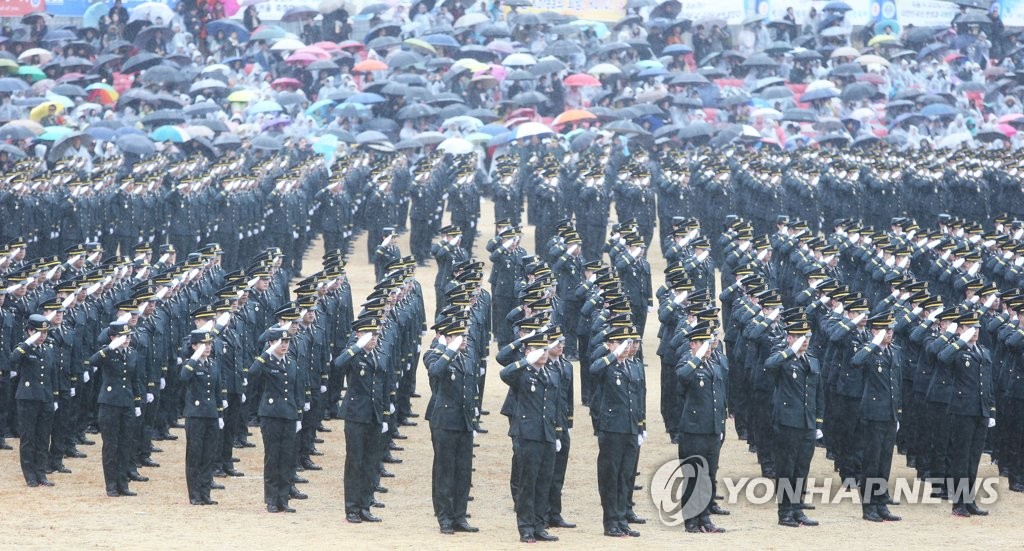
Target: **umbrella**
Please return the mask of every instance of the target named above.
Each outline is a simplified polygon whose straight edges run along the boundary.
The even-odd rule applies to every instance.
[[[169,109],[163,109],[152,112],[144,117],[143,116],[142,123],[147,126],[155,126],[179,124],[184,122],[185,118],[181,112]]]
[[[776,109],[765,107],[754,110],[750,113],[751,117],[757,118],[772,119],[777,120],[782,118],[782,113]]]
[[[250,114],[275,113],[283,111],[283,107],[277,102],[272,100],[262,100],[250,106],[246,111]]]
[[[837,12],[841,13],[851,11],[852,7],[845,2],[841,1],[832,1],[827,3],[823,8],[822,6],[822,11],[827,12]]]
[[[241,139],[236,135],[228,133],[219,135],[214,141],[213,144],[217,146],[228,146],[232,147],[241,145]]]
[[[547,96],[541,93],[533,91],[523,92],[512,98],[512,100],[515,104],[522,106],[543,104],[548,100]]]
[[[771,59],[767,54],[761,53],[755,53],[742,63],[741,65],[745,67],[774,67],[778,66],[778,63]]]
[[[388,69],[387,64],[381,61],[373,59],[367,59],[358,63],[352,67],[352,72],[364,72],[383,71]]]
[[[557,116],[552,122],[553,126],[584,120],[596,120],[597,116],[587,110],[579,109],[570,109]]]
[[[543,52],[543,55],[547,56],[568,57],[583,53],[583,49],[579,44],[565,40],[559,40],[548,45]]]
[[[156,152],[156,148],[154,142],[144,135],[135,134],[120,136],[115,143],[118,148],[123,152],[138,155],[149,155]]]
[[[522,67],[535,65],[537,62],[536,58],[528,53],[515,53],[504,58],[502,65],[509,67]]]
[[[145,2],[134,7],[129,12],[129,21],[135,21],[144,20],[154,22],[159,18],[165,23],[169,23],[174,16],[174,12],[166,3],[152,1],[150,2]]]
[[[830,57],[834,59],[842,57],[855,58],[860,57],[860,53],[857,49],[847,46],[837,48],[831,53]]]
[[[802,109],[794,108],[792,109],[788,109],[783,112],[782,120],[796,122],[807,122],[812,123],[817,121],[818,119],[817,115],[812,111],[808,109]]]
[[[703,138],[709,138],[714,133],[714,129],[710,124],[701,122],[691,124],[680,129],[678,135],[680,139],[689,140]]]
[[[537,64],[530,68],[531,71],[538,76],[551,73],[556,73],[567,69],[566,64],[555,58],[545,58],[540,60],[539,60]]]
[[[874,85],[867,83],[859,82],[848,85],[844,88],[840,97],[844,102],[853,102],[871,98],[878,94],[878,90]]]
[[[396,117],[401,120],[429,117],[437,114],[438,110],[436,108],[420,103],[414,103],[404,107],[397,112]]]
[[[167,65],[156,65],[144,71],[141,76],[141,81],[148,84],[176,83],[183,81],[186,77],[178,68]]]
[[[370,16],[378,14],[385,12],[390,9],[391,9],[392,5],[388,3],[375,3],[367,5],[361,9],[358,15],[361,16]]]
[[[21,92],[29,89],[29,85],[24,80],[10,77],[0,78],[0,92],[7,93]]]
[[[614,121],[604,126],[603,129],[623,134],[645,135],[650,133],[637,124],[628,120],[617,120],[619,121]]]
[[[256,97],[255,93],[251,90],[244,89],[236,91],[227,96],[227,101],[235,103],[247,103],[251,101]]]
[[[465,14],[457,20],[453,26],[456,29],[473,27],[474,26],[482,23],[486,23],[490,22],[490,18],[485,14],[478,12]]]
[[[13,146],[9,144],[0,144],[0,153],[6,153],[11,156],[15,158],[19,159],[23,158],[27,156],[24,151]]]
[[[919,111],[920,115],[925,117],[936,118],[956,115],[958,111],[953,107],[945,103],[933,103],[926,106]]]
[[[20,54],[17,59],[20,62],[24,63],[34,57],[38,57],[39,59],[38,64],[45,64],[49,62],[53,59],[53,53],[48,50],[41,48],[30,48]]]
[[[173,126],[165,125],[157,128],[147,136],[155,142],[163,142],[182,143],[187,141],[192,138],[187,132],[182,129]]]
[[[281,15],[281,20],[286,22],[299,21],[306,19],[312,19],[319,15],[319,12],[314,8],[307,6],[296,6],[288,9]]]
[[[160,64],[164,61],[162,57],[150,52],[142,52],[124,61],[120,70],[124,73],[135,73]]]
[[[183,109],[184,114],[191,117],[209,114],[221,111],[221,107],[212,101],[206,100],[208,101],[201,102],[188,106]]]
[[[223,32],[226,37],[231,35],[231,33],[236,33],[240,41],[248,41],[250,37],[248,30],[238,21],[227,19],[220,19],[212,21],[206,23],[206,31],[209,36],[215,36],[217,32]]]
[[[970,132],[959,132],[943,137],[937,144],[937,148],[957,148],[960,144],[971,141],[973,137]]]
[[[56,141],[64,137],[73,133],[74,131],[70,128],[62,126],[48,126],[43,128],[43,132],[37,137],[38,140],[43,141]]]
[[[213,90],[223,90],[227,88],[226,84],[220,80],[216,79],[204,79],[194,82],[190,87],[189,92],[194,94],[202,91]]]
[[[595,76],[617,74],[621,74],[621,69],[609,63],[599,63],[587,70],[588,73]]]
[[[71,98],[85,97],[87,93],[82,87],[70,84],[61,84],[54,86],[51,90],[52,93]]]
[[[283,144],[279,139],[267,134],[261,134],[252,140],[250,144],[253,149],[271,151],[276,151],[283,148]]]
[[[274,51],[294,51],[299,50],[305,47],[305,44],[298,39],[286,37],[276,40],[270,49]]]
[[[473,152],[475,148],[472,142],[462,138],[456,137],[450,137],[441,142],[437,145],[437,149],[453,155],[467,154]]]
[[[274,26],[263,25],[253,31],[249,38],[250,41],[274,41],[286,37],[288,33],[280,27]]]
[[[594,87],[600,87],[601,83],[598,79],[591,75],[584,73],[571,74],[562,81],[565,86]]]
[[[446,34],[430,34],[422,37],[423,41],[436,47],[438,46],[443,47],[458,48],[462,45],[451,36]]]
[[[548,135],[554,133],[552,129],[542,123],[530,121],[531,122],[526,122],[516,127],[515,134],[515,139],[520,139],[535,136]]]
[[[50,101],[46,101],[33,108],[29,114],[29,118],[34,121],[38,122],[48,115],[50,109],[55,108],[57,113],[62,113],[64,110],[64,106],[60,102]]]

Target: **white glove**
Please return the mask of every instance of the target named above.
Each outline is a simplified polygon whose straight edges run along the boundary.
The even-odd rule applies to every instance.
[[[162,391],[166,386],[166,382],[165,378],[161,377],[159,381],[159,387]],[[86,373],[86,377],[85,379],[87,383],[88,381],[88,376]]]
[[[688,295],[688,291],[684,291],[677,295],[673,298],[673,302],[678,305],[682,304],[686,299]]]
[[[818,440],[822,439],[823,437],[823,432],[820,430],[822,429],[816,429],[815,434],[815,439]]]
[[[851,323],[855,326],[859,326],[860,322],[864,320],[866,314],[862,313],[860,314],[859,314],[851,320]]]
[[[927,316],[927,320],[934,322],[937,318],[940,312],[939,309],[933,309]]]
[[[900,424],[898,420],[896,423],[896,431],[899,432],[900,426]]]
[[[827,296],[822,296],[819,300],[821,304],[825,304],[829,301],[829,297]]]
[[[9,376],[10,374],[10,378],[14,378],[17,377],[18,373],[19,372],[15,371],[11,370]]]
[[[296,426],[295,431],[297,433],[301,431],[302,429],[302,422],[301,420],[297,420],[296,422]]]
[[[590,283],[594,283],[596,280],[596,275],[593,275],[593,274],[586,280]]]
[[[71,397],[75,397],[76,395],[76,390],[73,386],[70,390],[70,395]]]
[[[390,244],[392,240],[392,236],[388,234],[382,241],[380,246],[385,247]]]
[[[710,341],[705,341],[697,350],[695,354],[698,359],[703,360],[706,356],[710,348]]]
[[[119,348],[127,341],[127,336],[122,335],[115,338],[108,346],[108,350],[115,350]]]
[[[536,363],[545,353],[545,351],[541,349],[536,349],[527,354],[526,357],[527,362],[532,365]]]
[[[882,330],[875,333],[871,341],[871,343],[879,347],[883,341],[885,337],[886,331]]]
[[[915,316],[919,316],[920,314],[923,310],[920,306],[915,306],[911,311],[911,313]]]
[[[55,401],[54,403],[53,401],[53,411],[56,412],[59,408],[59,403]]]
[[[200,360],[206,349],[206,344],[200,344],[195,350],[191,356],[191,360],[196,361]]]
[[[802,348],[806,338],[805,336],[801,336],[795,340],[790,347],[794,354],[798,354]]]
[[[463,342],[463,338],[460,334],[447,343],[446,348],[450,351],[457,351]]]
[[[638,434],[637,437],[638,446],[642,446],[644,441],[644,437],[643,434]]]
[[[227,409],[229,406],[228,402],[225,398],[225,400],[222,400],[222,409]]]
[[[993,428],[996,424],[996,419],[993,417],[989,417],[988,420],[987,424],[988,428]]]
[[[958,328],[958,324],[954,322],[948,325],[946,331],[950,332],[951,333],[956,333],[956,332]]]
[[[25,342],[29,345],[33,345],[40,340],[42,336],[42,332],[35,332],[27,338]]]
[[[245,393],[242,393],[240,398],[241,402],[241,403],[245,403],[247,398]]]
[[[361,335],[356,342],[356,346],[365,350],[368,344],[372,338],[372,333],[366,332]]]
[[[326,393],[327,391],[327,386],[325,385],[321,385],[320,388],[320,393]]]
[[[703,251],[697,255],[696,254],[696,258],[699,263],[703,263],[709,255],[709,251]]]
[[[574,244],[570,246],[569,246],[567,250],[567,254],[572,255],[579,248],[578,245]]]
[[[512,248],[511,247],[514,242],[514,239],[507,239],[502,242],[502,247],[506,249]]]
[[[390,414],[394,414],[396,410],[394,405],[395,404],[391,403],[389,405],[389,412]]]
[[[778,318],[780,314],[780,310],[777,308],[773,308],[767,311],[766,318],[769,320],[774,322]]]
[[[155,399],[153,394],[151,393],[147,393],[146,396],[146,403],[152,403],[154,400]]]
[[[248,386],[248,382],[247,378],[244,377],[243,380],[243,386]]]
[[[136,417],[141,417],[142,413],[141,407],[136,407],[135,406],[134,411]]]
[[[387,422],[383,422],[382,425],[381,433],[387,433],[389,429],[389,426]]]
[[[218,418],[218,425],[219,429],[223,430],[225,427],[225,423],[223,418]]]
[[[556,453],[560,452],[562,447],[562,444],[560,440],[556,438],[555,445],[555,449]]]
[[[303,411],[306,412],[310,411],[311,407],[311,406],[310,402],[305,402],[303,406]]]
[[[472,430],[472,436],[474,439],[476,438],[478,433],[474,430],[473,432]]]
[[[628,341],[624,341],[618,345],[613,351],[613,353],[617,358],[621,358],[625,353],[627,349],[628,345]]]
[[[270,355],[272,355],[277,351],[281,343],[280,339],[271,342],[265,352]]]
[[[970,327],[962,334],[960,338],[965,342],[970,342],[972,338],[973,338],[977,331],[975,327]]]
[[[90,375],[88,370],[87,369],[84,373],[83,371],[83,381],[84,383],[88,383],[90,380]]]
[[[839,303],[833,308],[833,312],[836,314],[841,314],[844,310],[844,306],[840,303]]]
[[[994,303],[996,299],[996,295],[992,295],[988,297],[984,303],[983,303],[986,309],[991,307]]]

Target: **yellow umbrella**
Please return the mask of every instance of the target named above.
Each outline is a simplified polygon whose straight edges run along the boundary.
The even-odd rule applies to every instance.
[[[452,66],[453,67],[459,66],[464,67],[473,73],[485,70],[489,68],[489,65],[483,63],[471,58],[463,58],[456,61]]]
[[[0,68],[5,69],[12,73],[16,73],[19,67],[15,61],[8,59],[4,58],[0,58]]]
[[[433,54],[438,54],[434,46],[421,39],[415,38],[411,38],[404,41],[404,44],[415,47]]]
[[[240,90],[230,94],[227,98],[228,102],[246,103],[250,102],[255,98],[255,94],[250,90]]]
[[[898,37],[894,35],[881,34],[875,36],[868,41],[867,46],[874,46],[882,43],[898,41]]]
[[[37,106],[30,111],[30,119],[37,122],[41,121],[43,118],[49,114],[49,110],[51,106],[56,107],[56,113],[62,113],[64,110],[64,106],[58,102],[50,101],[46,101]]]

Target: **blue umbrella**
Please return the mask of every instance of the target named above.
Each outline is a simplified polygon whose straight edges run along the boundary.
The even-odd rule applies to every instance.
[[[498,124],[488,124],[477,129],[477,131],[488,134],[492,136],[497,136],[508,132],[508,130],[505,126]]]
[[[668,72],[665,68],[661,67],[650,67],[639,72],[636,76],[640,77],[663,76],[668,74]]]
[[[172,126],[165,125],[156,129],[148,135],[154,142],[163,142],[167,141],[175,143],[183,143],[189,139],[187,135],[179,129]]]
[[[944,103],[933,103],[921,109],[919,114],[926,117],[936,118],[955,115],[959,112],[953,107]]]
[[[384,97],[378,94],[366,92],[363,92],[352,95],[345,100],[345,103],[355,103],[367,105],[369,104],[382,103],[386,101]]]
[[[118,128],[115,132],[118,137],[122,137],[132,135],[146,136],[144,132],[138,129],[133,127],[126,126],[124,127]]]
[[[36,138],[41,141],[55,141],[68,135],[74,132],[72,129],[64,126],[49,126],[44,128],[44,132]]]
[[[822,11],[827,12],[844,12],[853,10],[851,6],[845,2],[841,1],[831,1],[825,5],[822,9]]]
[[[250,114],[271,113],[281,112],[285,109],[277,102],[272,100],[263,100],[249,107],[246,111]]]
[[[91,5],[85,11],[82,17],[82,26],[83,28],[87,27],[98,28],[100,20],[104,15],[107,15],[109,8],[105,2],[96,2]]]
[[[693,49],[689,46],[682,44],[674,44],[668,46],[662,50],[661,55],[683,55],[693,53]]]
[[[452,36],[444,34],[434,34],[421,37],[424,41],[434,46],[451,47],[458,48],[462,46]]]
[[[90,126],[85,131],[86,134],[97,140],[110,141],[116,137],[116,133],[111,129],[103,127]]]
[[[233,32],[237,33],[239,40],[243,42],[249,40],[249,32],[240,22],[229,19],[221,19],[206,23],[206,29],[209,36],[215,36],[218,31],[223,31],[226,37]]]
[[[312,115],[321,110],[331,107],[336,103],[330,100],[325,99],[319,100],[308,107],[305,112],[308,115]]]
[[[347,117],[362,117],[370,114],[370,109],[366,106],[362,104],[350,103],[343,103],[335,107],[334,111],[337,115]]]
[[[500,135],[495,136],[488,142],[488,146],[491,147],[503,145],[509,143],[515,139],[515,132],[507,132]]]

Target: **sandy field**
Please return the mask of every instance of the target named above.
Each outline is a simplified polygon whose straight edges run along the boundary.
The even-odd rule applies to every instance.
[[[346,544],[376,545],[390,549],[434,549],[449,548],[500,549],[520,547],[508,484],[511,449],[505,420],[498,413],[506,388],[497,375],[497,364],[492,362],[485,393],[485,408],[493,412],[482,423],[490,432],[477,438],[471,523],[482,530],[476,534],[440,535],[432,511],[430,493],[431,445],[427,423],[403,428],[405,451],[396,454],[405,463],[387,466],[397,477],[383,480],[390,493],[377,495],[387,508],[373,510],[384,523],[351,525],[344,521],[343,492],[344,439],[341,420],[326,422],[333,431],[322,435],[326,442],[317,447],[326,455],[315,459],[325,470],[303,473],[311,482],[299,487],[310,499],[291,502],[298,514],[268,514],[262,503],[262,454],[258,427],[250,440],[259,447],[235,451],[244,478],[217,479],[228,487],[212,494],[218,506],[199,507],[188,504],[184,470],[185,431],[177,429],[178,441],[157,442],[164,452],[152,456],[162,467],[141,470],[151,481],[130,484],[139,497],[107,498],[102,480],[99,435],[91,435],[98,445],[79,447],[89,458],[65,460],[73,474],[52,474],[56,488],[27,488],[20,472],[17,450],[0,452],[0,548],[66,549],[71,548],[157,549],[234,548],[257,549],[324,549]],[[859,504],[819,504],[809,515],[822,523],[819,527],[788,528],[777,526],[774,504],[724,504],[733,514],[713,518],[727,533],[715,535],[686,534],[681,526],[669,527],[660,523],[649,493],[650,477],[661,465],[675,457],[676,449],[664,432],[658,405],[660,379],[656,356],[656,328],[648,327],[644,344],[652,363],[648,366],[650,439],[641,448],[639,481],[645,488],[635,494],[637,513],[649,521],[635,527],[642,537],[614,539],[603,536],[596,480],[597,445],[586,410],[578,403],[563,503],[563,516],[578,528],[553,530],[562,540],[556,543],[536,543],[535,547],[608,548],[665,548],[676,544],[735,549],[848,548],[862,542],[875,546],[894,545],[903,548],[1009,549],[1021,546],[1024,495],[1009,492],[1000,480],[998,501],[989,506],[990,517],[952,518],[948,504],[903,504],[892,508],[904,521],[877,525],[861,520]],[[720,477],[752,477],[759,473],[755,457],[731,430],[721,455]],[[360,239],[348,267],[357,303],[372,289],[373,272]],[[493,208],[486,202],[474,254],[486,259],[482,246],[493,230]],[[417,270],[432,317],[434,266]],[[812,476],[833,478],[832,465],[818,448],[812,467]],[[656,244],[650,254],[656,286],[663,282],[664,261]],[[315,272],[322,252],[319,242],[307,255],[304,273]],[[422,415],[429,392],[425,374],[418,380],[422,398],[414,400],[414,409]],[[995,468],[984,455],[979,476],[995,476]],[[912,476],[902,457],[896,457],[894,474]],[[522,241],[532,253],[533,233],[529,227]],[[403,252],[409,251],[407,234],[400,239]]]

